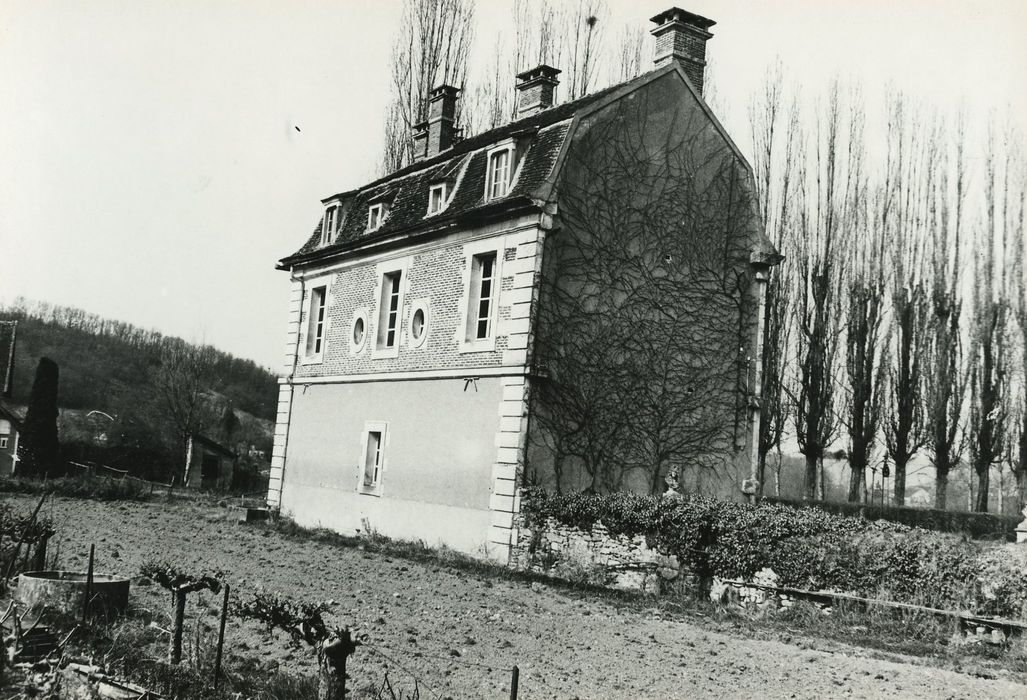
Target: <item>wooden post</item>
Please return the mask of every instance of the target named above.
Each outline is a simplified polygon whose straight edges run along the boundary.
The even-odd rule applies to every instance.
[[[176,478],[175,476],[172,476],[168,489],[167,498],[169,500],[171,499]]]
[[[510,700],[517,700],[518,695],[519,675],[519,667],[515,664],[512,669],[511,678]]]
[[[181,588],[174,590],[175,604],[171,644],[169,651],[169,663],[173,665],[180,663],[181,659],[183,636],[184,617],[186,604],[186,591]]]
[[[43,536],[37,544],[36,550],[34,558],[33,568],[38,571],[44,570],[47,568],[46,563],[47,558],[48,536]]]
[[[226,621],[228,610],[230,585],[226,584],[224,588],[223,604],[222,608],[214,669],[213,687],[216,692],[219,685]]]
[[[89,556],[86,583],[83,605],[82,624],[86,624],[90,606],[90,600],[92,596],[92,589],[94,569],[95,544],[91,544]]]

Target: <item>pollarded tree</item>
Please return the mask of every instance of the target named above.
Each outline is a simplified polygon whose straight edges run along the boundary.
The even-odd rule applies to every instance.
[[[19,456],[18,473],[31,478],[42,478],[48,475],[53,477],[59,467],[58,402],[59,369],[57,364],[44,356],[38,363],[19,444]]]

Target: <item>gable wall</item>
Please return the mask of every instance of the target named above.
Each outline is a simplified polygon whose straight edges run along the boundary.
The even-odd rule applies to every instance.
[[[604,335],[611,344],[622,343],[631,360],[654,371],[639,372],[636,384],[659,381],[659,370],[669,370],[667,376],[688,381],[689,360],[718,366],[702,393],[703,430],[718,426],[681,464],[682,488],[728,498],[740,498],[739,484],[749,473],[747,444],[752,439],[741,388],[754,367],[741,368],[745,356],[755,358],[755,304],[749,293],[748,245],[759,230],[747,185],[748,173],[677,74],[671,72],[589,117],[582,119],[569,150],[559,186],[559,208],[563,230],[546,240],[537,358],[559,383],[576,370],[560,356],[591,331],[586,325],[577,336],[565,329],[575,318],[560,305],[587,302],[616,307],[611,281],[626,276],[639,283],[644,276],[681,275],[681,260],[693,259],[710,265],[711,274],[692,272],[688,278],[709,286],[718,278],[741,280],[727,295],[694,294],[696,307],[679,307],[681,333],[704,326],[703,343],[690,348],[695,357],[667,363],[659,343],[647,345],[653,338],[633,338],[633,327],[614,313],[595,319],[600,331],[592,335],[597,356],[606,350]],[[589,488],[600,490],[663,491],[663,476],[672,458],[654,480],[646,469],[626,469],[617,486],[593,480],[580,457],[564,457],[557,469],[552,421],[543,418],[564,411],[560,404],[547,404],[544,390],[534,392],[528,446],[528,478],[549,489],[571,491]],[[696,221],[716,219],[718,182],[730,171],[736,200],[730,205],[732,234],[725,239],[722,222],[704,224],[700,235]],[[674,230],[678,247],[672,250],[655,249],[651,233],[675,217],[680,218],[680,231]],[[589,276],[591,270],[610,262],[611,256],[592,257],[601,245],[625,254],[623,268]],[[689,247],[724,246],[729,262],[718,268]],[[642,152],[654,165],[639,170],[626,154]],[[683,192],[681,200],[653,195],[669,181],[668,192]],[[689,205],[700,206],[711,212],[690,220]],[[643,312],[641,316],[652,323],[661,318],[661,311]],[[631,432],[617,438],[618,444],[643,438]],[[662,264],[665,253],[673,253],[671,265]],[[681,344],[664,346],[680,353]],[[677,160],[668,168],[669,151]],[[592,385],[602,387],[602,373]],[[595,430],[600,437],[613,431]],[[612,394],[611,404],[621,400]]]

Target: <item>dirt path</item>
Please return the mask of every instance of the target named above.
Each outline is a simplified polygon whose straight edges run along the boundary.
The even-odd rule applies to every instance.
[[[756,640],[703,628],[697,621],[668,619],[657,611],[620,609],[610,601],[585,598],[547,585],[489,579],[443,567],[289,538],[265,530],[233,524],[225,509],[190,505],[111,503],[58,499],[52,509],[60,531],[62,559],[66,567],[83,566],[90,541],[97,544],[98,572],[135,576],[147,557],[165,558],[185,570],[222,569],[238,592],[262,588],[301,598],[333,600],[337,619],[368,633],[374,649],[360,648],[349,669],[356,687],[381,680],[386,666],[392,679],[409,691],[413,686],[408,671],[422,679],[421,698],[508,698],[509,666],[520,665],[520,698],[826,698],[830,697],[973,698],[1027,698],[1027,686],[1004,680],[989,680],[920,665],[866,658],[859,649],[815,650],[780,642]],[[305,654],[266,644],[252,629],[231,624],[228,638],[233,651],[278,661],[290,668],[306,670]],[[164,605],[155,589],[136,588],[133,594],[137,605]],[[33,499],[12,498],[27,509]],[[403,670],[374,652],[389,654]]]

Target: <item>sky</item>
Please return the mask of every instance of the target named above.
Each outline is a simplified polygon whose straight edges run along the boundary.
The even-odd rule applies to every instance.
[[[71,306],[218,347],[278,370],[285,340],[289,274],[274,269],[275,261],[297,250],[321,217],[321,198],[365,183],[376,175],[389,87],[389,52],[400,21],[400,1],[229,0],[0,0],[0,303],[20,296]],[[744,151],[749,141],[745,107],[768,67],[779,59],[793,82],[814,95],[836,76],[863,84],[871,104],[888,85],[952,113],[964,102],[976,117],[1007,109],[1027,133],[1027,3],[1022,0],[802,0],[750,2],[726,0],[609,0],[611,31],[629,23],[649,28],[648,18],[674,4],[716,20],[708,48],[723,121]],[[473,62],[484,66],[499,34],[510,29],[509,0],[479,0]]]

